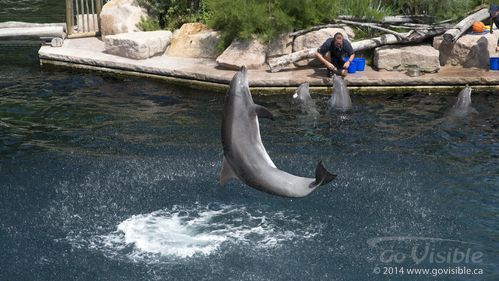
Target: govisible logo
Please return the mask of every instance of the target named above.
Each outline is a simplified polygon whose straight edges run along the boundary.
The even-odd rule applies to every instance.
[[[395,263],[400,264],[411,260],[417,265],[424,263],[435,264],[477,264],[483,262],[483,252],[474,250],[473,247],[478,247],[482,245],[458,240],[426,237],[400,236],[392,237],[379,237],[366,240],[368,245],[373,248],[381,248],[390,242],[401,244],[409,244],[410,248],[391,245],[390,249],[383,250],[379,257],[379,261],[386,263]]]

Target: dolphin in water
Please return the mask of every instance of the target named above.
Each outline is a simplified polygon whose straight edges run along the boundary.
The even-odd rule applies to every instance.
[[[258,190],[275,195],[287,197],[304,197],[311,193],[319,186],[327,184],[337,176],[330,173],[323,167],[321,162],[317,165],[315,178],[306,178],[293,175],[278,169],[270,158],[261,140],[258,118],[269,118],[273,120],[273,115],[268,109],[253,102],[248,83],[247,69],[243,66],[241,70],[235,74],[231,82],[230,87],[225,97],[224,112],[222,123],[222,142],[224,154],[220,182],[223,187],[231,178],[237,178],[246,184]]]
[[[309,84],[310,83],[306,82],[299,85],[299,86],[295,92],[292,97],[293,104],[294,104],[298,105],[301,109],[301,110],[311,114],[318,114],[318,112],[316,108],[316,104],[314,100],[312,98],[309,91]]]
[[[332,96],[328,101],[328,105],[329,109],[336,109],[344,111],[350,110],[352,107],[352,103],[349,94],[349,92],[346,86],[345,82],[341,77],[334,75],[333,80],[333,85]]]
[[[477,112],[471,105],[471,96],[472,88],[468,85],[466,85],[466,86],[458,95],[457,101],[456,102],[453,106],[450,111],[451,116],[458,117],[464,117],[470,113],[477,113]]]
[[[307,82],[300,84],[293,96],[293,101],[295,104],[306,105],[304,106],[314,104],[314,102],[310,95],[309,88],[309,84],[310,83]]]

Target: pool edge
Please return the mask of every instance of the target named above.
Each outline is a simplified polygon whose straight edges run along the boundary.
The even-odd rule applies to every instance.
[[[167,83],[192,89],[199,89],[211,91],[219,93],[225,93],[228,88],[228,84],[194,79],[169,76],[129,70],[120,69],[61,61],[51,59],[39,58],[41,67],[71,68],[71,69],[110,74],[114,76],[137,77],[163,81]],[[462,89],[463,85],[436,85],[432,86],[426,85],[393,85],[389,86],[347,86],[352,94],[365,95],[392,94],[404,94],[409,93],[430,94],[451,94]],[[296,87],[292,86],[270,86],[264,87],[260,86],[252,87],[251,88],[253,94],[268,95],[289,94],[295,92]],[[499,91],[499,85],[472,85],[476,91]],[[311,86],[310,89],[317,94],[330,94],[330,87],[324,86]]]

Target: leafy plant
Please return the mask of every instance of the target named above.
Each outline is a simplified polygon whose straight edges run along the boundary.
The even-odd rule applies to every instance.
[[[157,22],[161,29],[173,29],[178,28],[183,24],[187,22],[204,22],[208,15],[203,3],[201,0],[137,0],[140,5],[148,10],[149,15]]]
[[[305,28],[315,25],[331,23],[339,15],[350,15],[380,20],[385,16],[402,14],[413,15],[428,15],[436,20],[461,17],[466,14],[475,6],[492,2],[493,0],[377,0],[371,1],[367,0],[136,0],[147,9],[152,18],[141,20],[140,27],[144,30],[153,30],[159,28],[175,29],[187,22],[202,22],[219,31],[222,37],[219,48],[224,48],[236,37],[245,39],[255,35],[266,41],[271,39],[282,33]]]
[[[141,17],[141,19],[137,26],[142,31],[153,31],[161,29],[161,28],[158,21],[156,19],[152,18]]]

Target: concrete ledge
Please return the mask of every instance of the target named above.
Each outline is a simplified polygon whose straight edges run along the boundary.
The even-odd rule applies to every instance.
[[[193,87],[216,90],[225,92],[226,88],[235,72],[231,70],[220,69],[213,59],[198,59],[163,56],[140,60],[128,59],[104,53],[104,43],[96,38],[66,40],[61,48],[43,46],[39,51],[40,60],[43,65],[49,64],[80,69],[96,70],[116,74],[155,78],[186,85],[195,84]],[[349,87],[355,92],[377,92],[377,88],[392,92],[413,91],[434,92],[448,88],[460,88],[467,84],[495,90],[499,89],[499,71],[486,71],[474,68],[443,67],[438,73],[425,75],[418,77],[410,77],[401,72],[375,71],[369,68],[365,71],[350,75],[346,79]],[[325,89],[331,85],[331,79],[325,76],[325,69],[309,68],[295,68],[276,73],[270,73],[265,69],[249,70],[250,85],[255,91],[268,92],[288,92],[287,88],[294,89],[303,82],[309,82],[312,88]]]
[[[79,64],[51,60],[39,59],[42,66],[49,67],[57,67],[70,68],[82,71],[97,72],[114,76],[138,77],[163,81],[169,84],[176,85],[188,88],[221,93],[225,94],[228,89],[228,84],[173,77],[164,75],[150,74],[142,72],[131,71]],[[409,93],[432,94],[454,94],[458,91],[462,90],[462,85],[456,85],[452,86],[361,86],[349,86],[351,94],[366,95],[389,94],[404,94]],[[292,94],[296,91],[296,87],[292,86],[287,87],[283,86],[275,86],[273,87],[251,87],[252,94],[262,95],[283,94]],[[331,87],[325,86],[311,86],[310,90],[313,94],[326,95],[331,95]],[[474,87],[476,91],[499,91],[499,85],[494,85],[482,86],[478,85]]]

